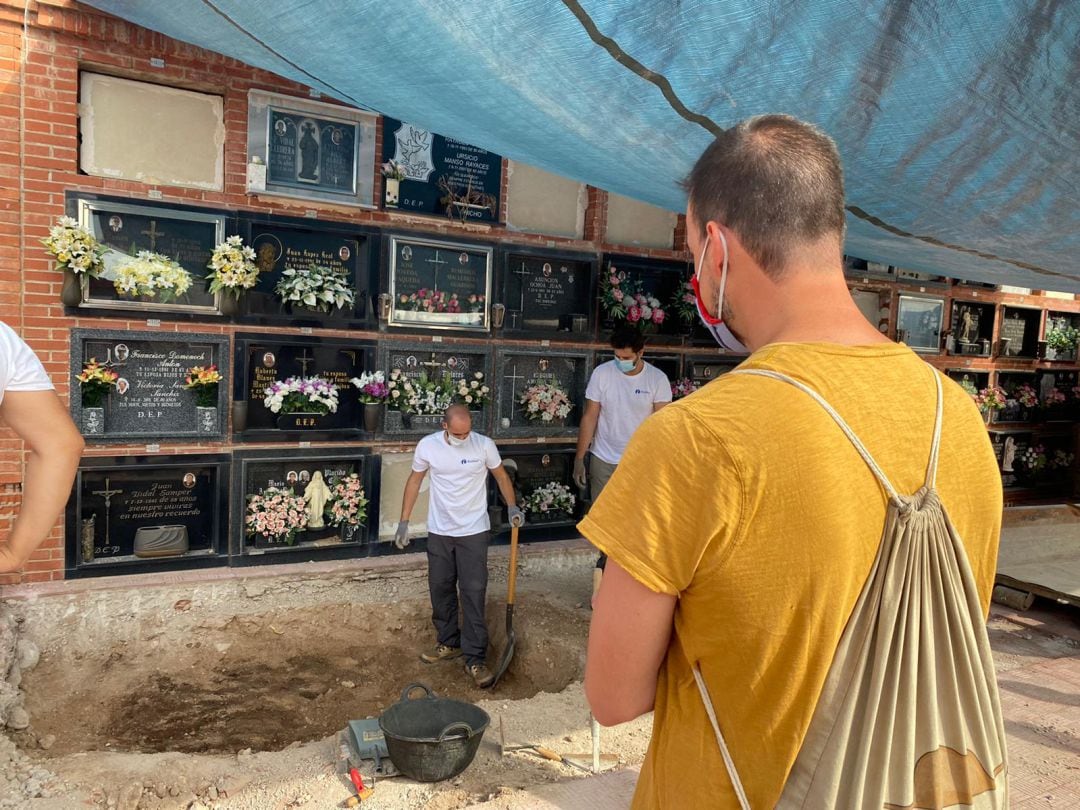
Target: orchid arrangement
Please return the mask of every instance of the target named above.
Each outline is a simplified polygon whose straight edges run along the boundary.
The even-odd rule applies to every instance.
[[[382,175],[387,178],[400,181],[406,179],[406,173],[403,165],[391,159],[383,163],[381,167]]]
[[[76,378],[80,385],[81,401],[83,407],[101,407],[101,403],[116,385],[119,375],[106,366],[99,364],[95,358],[91,358],[84,366],[82,371]]]
[[[304,269],[288,268],[284,270],[275,288],[275,292],[284,303],[289,303],[323,312],[329,312],[333,309],[353,308],[355,301],[355,293],[351,286],[345,269],[337,270],[312,264]]]
[[[574,406],[565,390],[553,382],[531,382],[520,396],[519,403],[524,406],[525,414],[529,420],[548,423],[566,418]]]
[[[351,384],[359,390],[359,401],[364,404],[381,404],[385,402],[391,393],[382,371],[378,370],[374,372],[363,372],[360,377],[351,379]]]
[[[571,492],[569,486],[555,482],[551,482],[533,489],[524,499],[522,506],[524,512],[535,514],[560,513],[572,514],[576,503],[576,498]]]
[[[210,272],[207,277],[209,284],[208,288],[211,293],[225,291],[239,297],[244,290],[253,288],[258,281],[259,269],[255,262],[255,252],[250,246],[244,245],[242,238],[238,234],[228,238],[214,248],[208,266]]]
[[[260,535],[270,541],[283,541],[291,546],[295,542],[295,534],[306,527],[308,519],[306,498],[295,495],[292,489],[269,487],[257,494],[249,495],[245,519],[246,535],[251,536]]]
[[[164,255],[149,251],[139,251],[135,257],[116,268],[113,283],[117,292],[120,296],[155,298],[164,304],[184,295],[192,284],[192,275],[175,261]]]
[[[331,494],[325,507],[325,515],[333,527],[361,525],[366,520],[368,502],[362,484],[358,475],[354,473],[342,478],[332,480],[330,488]]]
[[[478,371],[473,374],[472,379],[463,377],[457,381],[455,393],[456,398],[473,410],[482,408],[491,401],[491,388],[484,383],[485,377],[483,372]]]
[[[308,413],[324,414],[336,413],[338,406],[338,389],[331,382],[319,377],[302,378],[298,377],[291,377],[283,381],[276,381],[264,390],[264,404],[273,414]]]
[[[213,407],[217,405],[219,385],[223,378],[215,364],[207,367],[197,366],[190,368],[185,378],[184,389],[194,392],[197,407]]]
[[[973,398],[980,412],[985,413],[992,411],[998,411],[1004,408],[1008,400],[1008,396],[1004,390],[998,386],[989,386],[979,391]]]
[[[49,236],[41,240],[47,251],[55,258],[57,269],[95,277],[104,270],[103,257],[106,250],[88,229],[81,226],[74,218],[63,216],[58,219],[57,224],[50,228]]]
[[[1027,383],[1021,383],[1012,390],[1012,398],[1018,402],[1023,408],[1035,408],[1039,403],[1039,397],[1034,387]]]
[[[699,384],[689,377],[683,377],[674,381],[671,385],[672,397],[673,401],[683,398],[696,391],[700,388]]]

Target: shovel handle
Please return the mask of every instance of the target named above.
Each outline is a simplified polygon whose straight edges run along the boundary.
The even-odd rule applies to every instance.
[[[509,568],[508,589],[507,603],[508,607],[513,607],[515,600],[518,551],[518,540],[519,526],[511,526],[511,544]]]

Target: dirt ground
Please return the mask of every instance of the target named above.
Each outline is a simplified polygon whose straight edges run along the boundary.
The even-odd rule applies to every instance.
[[[439,694],[479,703],[494,720],[472,766],[456,780],[425,786],[399,778],[379,782],[367,810],[453,810],[480,805],[506,810],[541,807],[543,792],[589,775],[523,751],[499,756],[498,729],[500,718],[509,743],[537,743],[569,755],[590,751],[588,712],[580,684],[587,631],[591,554],[570,555],[560,565],[526,564],[516,617],[518,648],[511,674],[494,694],[472,688],[457,661],[425,666],[415,654],[432,641],[421,569],[326,582],[313,578],[193,587],[175,584],[131,594],[126,612],[100,594],[22,604],[28,634],[41,636],[42,662],[23,679],[32,728],[15,736],[22,764],[0,774],[0,807],[58,810],[76,807],[128,810],[277,810],[338,807],[351,791],[334,766],[338,756],[337,732],[350,720],[380,713],[413,680],[429,684]],[[1013,807],[1077,807],[1080,758],[1080,611],[1041,602],[1025,613],[995,606],[989,625],[1009,733]],[[651,718],[601,731],[601,748],[620,770],[639,766],[647,747]],[[491,586],[489,613],[493,649],[503,649],[503,604],[497,575]],[[582,800],[557,803],[562,808],[613,806]]]

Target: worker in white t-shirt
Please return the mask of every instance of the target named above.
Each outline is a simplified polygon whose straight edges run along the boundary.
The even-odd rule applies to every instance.
[[[6,324],[0,322],[0,419],[26,443],[29,453],[25,469],[21,507],[6,542],[0,542],[0,573],[17,572],[50,532],[68,498],[84,445],[83,439],[56,393],[41,363],[26,343]]]
[[[585,410],[580,422],[573,477],[578,487],[584,489],[589,484],[591,502],[595,502],[615,470],[632,435],[646,418],[672,401],[671,382],[664,372],[644,361],[645,337],[637,328],[620,328],[613,332],[610,343],[614,351],[614,359],[595,367],[587,385]],[[599,586],[606,557],[601,554],[594,571],[593,591],[594,596]],[[587,475],[585,458],[592,450]]]
[[[487,557],[490,535],[486,484],[488,472],[492,474],[507,505],[510,524],[521,527],[525,517],[516,504],[514,489],[493,440],[472,431],[470,411],[463,405],[451,405],[444,414],[443,430],[420,439],[414,454],[412,472],[405,485],[401,517],[394,539],[398,549],[408,545],[409,519],[425,476],[430,472],[430,493],[427,548],[429,588],[437,642],[433,650],[420,655],[426,664],[465,656],[465,669],[479,687],[486,688],[494,682],[494,676],[486,664],[488,636],[485,620],[486,590],[488,579]],[[458,620],[460,604],[461,628]]]

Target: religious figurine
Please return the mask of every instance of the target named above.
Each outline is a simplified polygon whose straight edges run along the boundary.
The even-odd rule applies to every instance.
[[[1013,463],[1016,453],[1016,443],[1013,437],[1009,436],[1005,440],[1003,451],[1002,472],[1014,472]]]
[[[301,160],[301,166],[297,179],[312,181],[317,181],[318,175],[319,144],[314,135],[316,129],[314,124],[310,122],[305,122],[302,127],[302,136],[299,142],[299,149]]]
[[[962,343],[973,343],[977,341],[978,337],[978,325],[970,308],[966,308],[962,311],[959,335],[959,341]]]
[[[331,495],[331,491],[325,482],[321,471],[316,470],[311,476],[311,480],[304,489],[304,494],[307,501],[308,521],[308,529],[320,529],[325,527],[323,514],[327,501]]]

